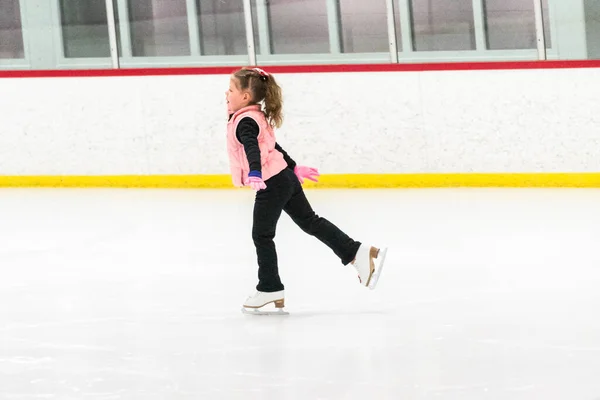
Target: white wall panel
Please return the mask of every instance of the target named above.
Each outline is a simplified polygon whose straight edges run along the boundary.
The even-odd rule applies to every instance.
[[[530,70],[352,73],[281,74],[276,76],[283,88],[285,121],[278,135],[279,142],[299,163],[316,166],[324,173],[501,172],[600,172],[600,100],[597,89],[600,85],[600,69]],[[195,76],[52,78],[0,79],[2,120],[0,139],[0,175],[208,174],[228,173],[225,139],[226,124],[224,94],[229,78],[226,74]]]

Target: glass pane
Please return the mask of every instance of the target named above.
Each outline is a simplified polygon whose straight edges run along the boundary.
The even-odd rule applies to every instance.
[[[5,59],[9,59],[24,58],[24,48],[22,34],[22,30],[19,0],[0,0],[0,58]]]
[[[270,34],[273,54],[323,53],[329,53],[330,49],[327,12],[325,0],[269,0],[267,4],[271,31]]]
[[[60,8],[63,40],[63,50],[65,58],[110,57],[110,52],[106,7],[104,1],[90,0],[60,0],[59,4]]]
[[[344,53],[386,52],[389,51],[387,31],[387,13],[385,0],[372,0],[368,1],[360,0],[340,0],[341,27],[342,39],[342,48]]]
[[[483,4],[485,17],[487,48],[492,50],[511,49],[534,49],[537,47],[536,42],[536,32],[533,0],[524,1],[522,0],[485,0]],[[549,24],[547,0],[543,0],[543,9],[546,47],[551,47],[551,42]]]
[[[129,0],[129,15],[133,56],[179,56],[190,55],[189,32],[188,28],[186,0]]]
[[[441,51],[474,50],[476,47],[474,29],[474,19],[472,5],[472,0],[410,0],[413,35],[413,50],[418,51]]]
[[[247,54],[247,46],[245,29],[244,10],[242,1],[204,0],[196,0],[202,50],[202,54],[207,55],[240,55]]]

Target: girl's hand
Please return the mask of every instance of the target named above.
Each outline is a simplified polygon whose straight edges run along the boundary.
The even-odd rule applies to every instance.
[[[314,182],[318,182],[319,181],[315,178],[319,176],[321,176],[320,175],[317,169],[311,167],[301,166],[297,166],[294,168],[294,172],[302,185],[304,183],[304,179],[308,179],[314,181]]]
[[[245,183],[245,184],[250,186],[253,190],[258,191],[266,188],[266,185],[263,180],[260,172],[256,171],[251,171],[249,174],[248,178]]]

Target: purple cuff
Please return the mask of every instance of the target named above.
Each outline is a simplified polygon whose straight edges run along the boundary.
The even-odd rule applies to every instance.
[[[257,177],[262,179],[262,176],[261,171],[257,171],[253,170],[254,171],[250,171],[248,175],[250,177]]]

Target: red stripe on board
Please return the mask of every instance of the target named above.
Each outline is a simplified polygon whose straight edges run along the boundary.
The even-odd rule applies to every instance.
[[[392,72],[437,71],[488,70],[554,69],[577,68],[600,68],[600,60],[566,60],[564,61],[519,61],[497,62],[472,62],[426,63],[384,64],[353,64],[262,66],[261,68],[273,73],[333,73],[356,72]],[[0,71],[0,78],[76,77],[105,77],[200,75],[230,74],[240,67],[173,67],[171,68],[139,68],[117,69],[97,69],[47,70],[18,70]]]

